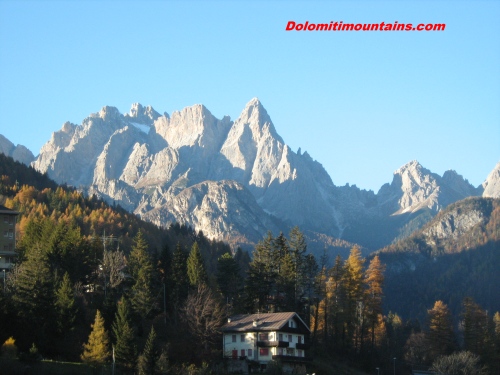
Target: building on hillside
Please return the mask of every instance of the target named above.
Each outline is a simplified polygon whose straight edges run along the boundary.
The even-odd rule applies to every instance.
[[[0,271],[8,270],[12,267],[17,254],[15,250],[16,236],[15,226],[17,217],[19,213],[0,205]]]
[[[229,371],[239,371],[245,373],[264,371],[271,360],[279,362],[285,372],[298,374],[305,373],[305,364],[312,359],[306,355],[310,346],[309,342],[310,330],[296,312],[284,312],[282,313],[250,314],[231,316],[222,328],[223,336],[223,355],[227,360]]]

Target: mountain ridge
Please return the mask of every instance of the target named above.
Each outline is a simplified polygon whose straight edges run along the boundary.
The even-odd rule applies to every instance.
[[[245,199],[245,204],[235,196],[228,200],[240,206],[234,212],[251,213],[252,225],[259,227],[260,215],[264,212],[279,225],[269,225],[277,230],[288,231],[284,226],[299,226],[304,230],[359,243],[374,250],[396,236],[399,230],[425,208],[434,214],[451,203],[469,196],[482,194],[483,186],[476,188],[454,171],[446,171],[442,177],[424,168],[414,160],[395,171],[392,183],[383,185],[377,194],[351,186],[337,187],[321,164],[304,151],[293,152],[277,132],[268,113],[257,98],[252,98],[235,121],[226,116],[219,120],[203,105],[199,104],[168,114],[161,115],[150,106],[134,103],[129,112],[123,115],[114,107],[106,106],[84,119],[81,126],[66,122],[43,147],[32,165],[58,182],[72,185],[86,192],[119,204],[142,217],[158,215],[149,212],[176,212],[174,219],[207,233],[221,233],[216,227],[217,217],[201,219],[204,214],[197,205],[196,210],[201,216],[195,217],[189,212],[180,212],[176,205],[183,191],[203,183],[226,194],[235,194],[233,182],[239,183],[254,199]],[[378,233],[377,227],[386,224],[390,226],[391,235]],[[224,213],[218,201],[210,201],[214,212]],[[500,190],[495,183],[489,183],[489,190]],[[236,217],[225,217],[224,222],[238,221]],[[256,236],[252,234],[246,243],[254,243]],[[361,232],[369,233],[373,240]],[[244,232],[236,236],[245,238]],[[206,181],[220,182],[214,185]]]

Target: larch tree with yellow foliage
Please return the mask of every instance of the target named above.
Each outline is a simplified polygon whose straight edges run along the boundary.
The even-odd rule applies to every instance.
[[[110,348],[109,350],[110,343],[109,336],[104,326],[104,320],[99,310],[97,310],[94,324],[92,325],[92,329],[87,344],[84,344],[84,351],[81,356],[82,361],[91,365],[96,366],[102,365],[107,362],[110,356]]]

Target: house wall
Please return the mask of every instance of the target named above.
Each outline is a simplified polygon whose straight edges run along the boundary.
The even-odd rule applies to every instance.
[[[284,355],[304,357],[305,351],[296,349],[296,344],[300,342],[304,344],[305,335],[281,331],[261,332],[253,331],[255,332],[241,332],[225,333],[223,339],[223,345],[224,357],[229,358],[233,358],[233,351],[236,350],[236,357],[242,357],[246,356],[248,359],[258,361],[262,363],[266,363],[271,360],[273,355]],[[257,341],[261,341],[259,335],[267,334],[267,341],[284,341],[289,343],[289,348],[274,347],[264,348],[257,347]],[[262,354],[266,351],[260,349],[267,349],[267,355]]]

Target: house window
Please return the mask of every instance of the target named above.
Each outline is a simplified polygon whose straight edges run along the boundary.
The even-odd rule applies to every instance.
[[[240,335],[240,340],[241,342],[245,342],[245,335],[243,334]]]
[[[279,336],[279,341],[283,341],[283,334],[280,333]]]
[[[303,357],[303,350],[300,350],[299,348],[298,353],[298,357]]]
[[[9,238],[12,239],[13,237],[13,233],[12,229],[10,230],[9,231]]]
[[[262,333],[260,334],[259,335],[259,341],[267,341],[268,339],[268,334],[266,333]]]
[[[259,355],[262,356],[268,356],[269,354],[269,349],[267,348],[261,348],[259,352]]]
[[[252,356],[252,349],[248,349],[248,357],[251,358]]]
[[[292,343],[290,342],[292,342],[292,337],[293,337],[290,333],[288,336],[288,342]]]
[[[4,232],[4,237],[8,237],[8,232],[6,229]]]
[[[302,336],[298,336],[298,343],[302,343]]]
[[[4,216],[4,223],[8,223],[9,221],[9,217],[8,216]]]
[[[232,335],[232,342],[235,343],[236,341],[236,335]]]
[[[245,355],[245,349],[241,349],[241,357],[244,357]]]

